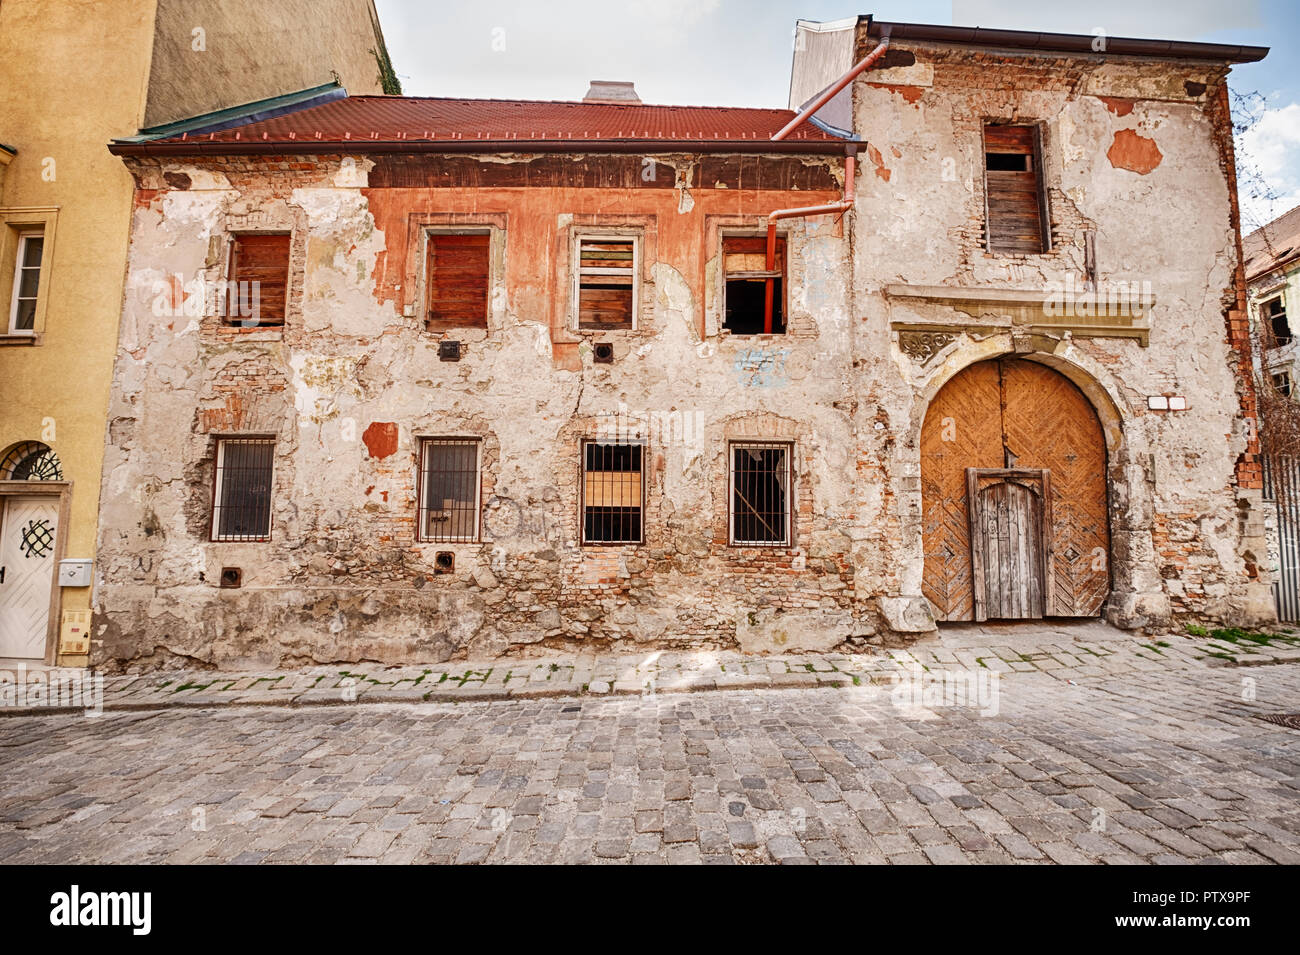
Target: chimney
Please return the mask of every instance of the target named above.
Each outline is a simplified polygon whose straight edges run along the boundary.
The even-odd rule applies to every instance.
[[[589,89],[583,99],[583,103],[617,104],[638,104],[642,102],[635,91],[633,82],[592,80]]]

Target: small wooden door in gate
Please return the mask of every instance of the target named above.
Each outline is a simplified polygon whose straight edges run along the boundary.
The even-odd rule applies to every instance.
[[[970,531],[975,619],[1036,619],[1052,614],[1051,555],[1050,471],[1046,469],[966,469],[971,526]]]

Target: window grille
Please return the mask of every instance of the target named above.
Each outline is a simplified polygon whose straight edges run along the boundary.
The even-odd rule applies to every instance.
[[[270,539],[270,516],[275,440],[268,438],[228,438],[218,440],[211,538],[216,541],[264,541]]]
[[[422,440],[420,511],[418,525],[420,540],[434,542],[476,541],[479,537],[480,511],[480,440],[476,438],[427,438]]]
[[[790,539],[791,445],[779,443],[738,443],[731,445],[731,543],[735,545],[789,545]]]
[[[632,443],[608,443],[588,442],[583,447],[582,511],[584,543],[640,543],[643,538],[643,469],[644,445]]]

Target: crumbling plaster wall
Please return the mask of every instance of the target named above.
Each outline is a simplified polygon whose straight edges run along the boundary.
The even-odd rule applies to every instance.
[[[1165,627],[1176,615],[1250,624],[1270,619],[1273,610],[1259,565],[1265,560],[1258,481],[1238,481],[1254,452],[1239,361],[1225,334],[1227,314],[1239,306],[1238,254],[1216,95],[1225,71],[1207,65],[984,53],[954,47],[895,43],[891,55],[910,52],[914,63],[866,73],[855,88],[856,130],[870,143],[861,179],[854,251],[860,389],[886,426],[861,448],[865,461],[889,476],[884,491],[863,510],[878,533],[857,578],[884,579],[901,595],[919,595],[922,566],[918,440],[927,402],[955,372],[977,360],[1013,352],[1044,361],[1071,377],[1094,402],[1107,434],[1112,535],[1110,619],[1124,626]],[[887,284],[1037,290],[1085,287],[1088,232],[1094,235],[1099,285],[1131,282],[1154,293],[1148,348],[1135,339],[981,328],[1006,319],[1001,308],[974,317],[938,300],[888,298]],[[983,122],[1039,123],[1053,243],[1044,255],[991,255],[984,246]],[[901,350],[898,323],[961,325],[961,332],[932,356],[913,357]],[[1150,411],[1147,396],[1185,396],[1186,411]],[[904,604],[923,620],[922,597]]]
[[[725,229],[758,230],[772,208],[822,203],[838,197],[843,169],[839,159],[661,157],[660,179],[643,185],[641,158],[496,157],[467,165],[464,157],[418,161],[461,179],[457,188],[404,185],[402,161],[351,157],[205,158],[195,162],[128,160],[138,187],[103,490],[95,660],[100,665],[190,663],[235,666],[316,662],[440,660],[501,654],[530,646],[831,646],[874,631],[873,615],[854,599],[851,531],[856,513],[848,240],[840,223],[826,218],[789,222],[789,335],[743,338],[720,333],[720,236]],[[418,316],[419,275],[410,271],[422,222],[493,222],[492,308],[487,329],[426,333]],[[637,227],[645,249],[640,328],[630,332],[577,333],[571,326],[567,248],[574,228]],[[727,439],[789,440],[795,444],[795,546],[770,550],[727,546]],[[616,434],[647,440],[645,543],[639,546],[579,547],[579,441]],[[484,439],[482,543],[415,542],[418,439],[471,434]],[[256,228],[293,231],[288,310],[284,330],[223,327],[201,289],[222,279],[228,231]],[[259,544],[208,541],[216,437],[227,433],[276,436],[272,540]],[[591,341],[614,343],[614,364],[593,364]],[[438,361],[443,337],[464,343],[460,362]],[[513,163],[533,185],[469,185],[510,176]],[[222,567],[242,569],[242,588],[217,587]],[[454,552],[455,573],[434,574],[434,553]],[[622,187],[574,184],[617,181],[635,161]]]

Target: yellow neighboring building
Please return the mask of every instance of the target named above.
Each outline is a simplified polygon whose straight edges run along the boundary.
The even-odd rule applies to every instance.
[[[106,148],[110,139],[170,134],[284,112],[343,95],[397,91],[372,0],[119,0],[98,6],[75,0],[1,0],[0,5],[0,400],[0,663],[84,665],[87,659],[94,555],[108,402],[118,333],[133,193],[132,176]]]

